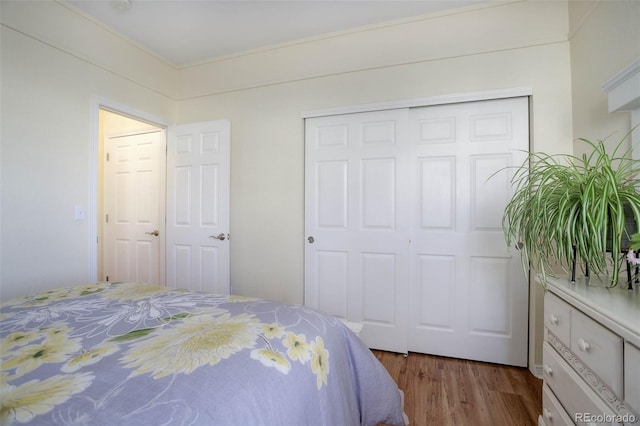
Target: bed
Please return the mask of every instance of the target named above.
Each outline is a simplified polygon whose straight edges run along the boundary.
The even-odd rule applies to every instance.
[[[178,290],[146,284],[128,282],[124,283],[99,283],[47,291],[36,295],[3,302],[0,309],[1,369],[0,375],[1,401],[0,424],[93,425],[345,425],[408,424],[403,412],[402,394],[383,366],[351,330],[335,318],[302,306],[257,299]]]

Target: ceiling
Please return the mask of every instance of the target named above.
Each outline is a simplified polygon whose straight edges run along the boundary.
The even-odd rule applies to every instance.
[[[67,4],[86,14],[172,64],[180,67],[238,53],[331,33],[402,19],[488,2],[488,0],[384,0],[379,1],[361,0],[290,0],[286,1],[264,0],[255,1],[239,0],[67,0]]]

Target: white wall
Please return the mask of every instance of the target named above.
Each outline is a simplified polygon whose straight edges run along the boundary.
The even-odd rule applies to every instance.
[[[90,186],[91,120],[91,100],[94,95],[110,98],[152,114],[170,118],[175,104],[170,98],[96,64],[81,54],[81,49],[72,49],[63,43],[52,47],[56,34],[42,34],[52,22],[57,24],[56,31],[64,34],[65,28],[73,28],[76,17],[66,15],[67,9],[55,3],[2,1],[1,6],[2,31],[0,35],[2,112],[1,123],[2,156],[1,175],[1,266],[0,295],[2,299],[50,288],[83,283],[88,280],[88,221],[74,221],[74,206],[79,205],[88,210]],[[91,32],[83,32],[66,41],[88,46],[94,43],[93,51],[104,55],[111,50],[96,49],[103,42]],[[22,34],[22,22],[37,23],[42,20],[47,21],[30,35]],[[128,57],[125,68],[136,62]],[[40,14],[38,4],[44,7]]]
[[[172,98],[176,98],[176,90],[179,76],[175,69],[152,54],[131,43],[125,38],[69,6],[64,1],[42,0],[27,1],[15,0],[3,0],[0,4],[0,19],[4,29],[10,29],[45,44],[50,48],[64,52],[68,55],[93,65],[94,71],[101,69],[107,74],[129,80],[136,85]],[[53,62],[49,71],[54,72],[59,64]],[[76,77],[79,75],[73,74],[67,77]],[[48,64],[40,62],[41,67]]]
[[[602,90],[602,85],[621,70],[640,58],[640,2],[636,1],[570,2],[570,12],[572,80],[573,132],[575,138],[581,137],[593,140],[607,138],[607,146],[613,148],[630,129],[630,112],[608,113],[607,94]],[[576,155],[580,155],[586,151],[584,144],[577,142],[574,149]]]
[[[566,41],[567,30],[567,7],[564,1],[541,2],[533,1],[507,1],[488,6],[472,7],[446,13],[436,14],[307,39],[251,53],[220,59],[188,68],[181,72],[182,84],[178,91],[180,99],[188,99],[196,96],[211,95],[287,82],[422,62],[471,56],[484,53],[497,52]]]

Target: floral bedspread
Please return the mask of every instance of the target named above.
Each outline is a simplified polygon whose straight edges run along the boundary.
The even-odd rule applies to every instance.
[[[96,283],[73,288],[57,289],[3,303],[0,312],[1,365],[0,380],[0,424],[100,425],[375,425],[380,422],[395,425],[404,424],[400,391],[384,368],[358,338],[336,319],[308,308],[256,299],[184,291],[138,283]]]

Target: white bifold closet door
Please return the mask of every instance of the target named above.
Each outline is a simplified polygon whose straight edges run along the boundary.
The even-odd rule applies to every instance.
[[[522,164],[528,150],[528,97],[515,98],[313,118],[306,121],[306,201],[305,304],[331,313],[344,320],[363,325],[361,336],[370,347],[404,353],[411,351],[522,366],[527,365],[528,319],[528,281],[522,271],[519,254],[507,251],[501,226],[502,212],[511,195],[511,166]]]

